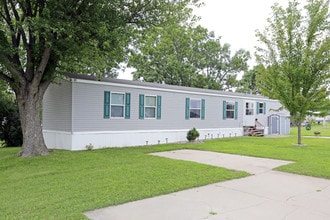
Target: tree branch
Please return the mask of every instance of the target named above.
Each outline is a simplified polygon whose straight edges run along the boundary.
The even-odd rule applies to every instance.
[[[0,71],[0,79],[1,79],[5,81],[10,84],[14,83],[14,79],[5,74],[4,72]]]
[[[5,20],[9,27],[11,32],[12,40],[13,38],[14,36],[15,38],[14,33],[15,32],[14,29],[12,22],[10,13],[8,8],[7,1],[5,0],[3,2],[3,6],[5,15],[3,15]]]
[[[32,81],[34,89],[36,87],[40,84],[40,83],[42,79],[46,68],[50,58],[51,51],[50,47],[46,47],[43,52],[42,58],[35,74],[34,73],[33,82]]]
[[[0,54],[2,63],[3,63],[5,68],[13,75],[19,76],[23,76],[24,72],[20,64],[19,58],[17,54],[15,54],[14,58],[10,57],[11,56],[5,53]],[[15,66],[15,65],[20,68],[18,69],[16,69]],[[4,74],[3,71],[2,73]]]
[[[19,47],[20,35],[18,32],[16,37],[15,34],[16,33],[14,25],[12,21],[12,17],[8,7],[8,4],[10,4],[14,15],[18,23],[19,21],[18,13],[15,7],[15,5],[12,0],[9,3],[5,0],[3,2],[2,0],[4,12],[6,14],[2,14],[2,16],[6,22],[8,26],[11,33],[10,35],[11,37],[11,41],[12,45],[14,48],[18,48]],[[6,59],[12,63],[16,64],[16,65],[21,67],[21,63],[19,57],[19,56],[16,51],[15,54],[12,56],[7,55],[9,54],[5,54],[5,59]],[[22,73],[14,68],[10,66],[6,68],[12,73],[17,75],[21,75]]]
[[[12,8],[13,13],[16,20],[17,21],[19,21],[20,17],[19,19],[19,15],[16,9],[16,6],[12,0],[10,0],[10,4]]]

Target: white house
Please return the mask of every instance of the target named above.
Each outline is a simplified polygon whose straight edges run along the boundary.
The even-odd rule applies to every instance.
[[[148,145],[186,141],[187,131],[194,127],[200,132],[200,139],[208,139],[251,135],[250,131],[253,126],[257,126],[257,129],[265,134],[288,134],[290,130],[290,123],[287,111],[274,111],[282,105],[276,100],[272,100],[262,96],[186,87],[107,78],[100,80],[92,76],[68,74],[66,80],[62,80],[60,84],[51,84],[44,95],[43,110],[43,132],[46,144],[50,148],[74,150],[85,150],[87,145],[92,144],[95,149],[99,148]]]

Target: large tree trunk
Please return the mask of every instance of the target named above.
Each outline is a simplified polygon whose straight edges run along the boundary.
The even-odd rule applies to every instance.
[[[23,82],[25,83],[19,83],[22,85],[16,91],[16,96],[18,104],[20,116],[23,138],[23,144],[19,156],[24,157],[29,157],[50,154],[45,144],[42,131],[41,118],[41,106],[43,98],[44,93],[49,84],[50,83],[39,84],[41,85],[35,85],[28,81]]]

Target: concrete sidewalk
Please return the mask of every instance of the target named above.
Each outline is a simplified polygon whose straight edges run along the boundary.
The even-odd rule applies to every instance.
[[[222,182],[156,197],[105,208],[93,211],[86,212],[85,215],[91,219],[100,220],[185,220],[198,220],[202,219],[221,220],[315,220],[330,220],[330,180],[297,175],[270,170],[275,167],[289,163],[291,162],[285,161],[251,157],[192,150],[179,150],[177,151],[155,153],[154,155],[209,164],[233,169],[246,171],[255,175],[244,178]]]
[[[291,161],[278,160],[272,159],[260,158],[230,154],[223,153],[219,153],[207,151],[189,150],[179,150],[175,151],[169,151],[157,153],[152,153],[151,155],[159,156],[168,158],[181,160],[192,161],[209,165],[223,167],[234,170],[245,171],[251,174],[257,174],[261,173],[266,172],[280,166],[292,163]]]

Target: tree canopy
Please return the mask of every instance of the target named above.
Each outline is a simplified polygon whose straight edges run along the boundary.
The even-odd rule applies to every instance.
[[[134,79],[138,79],[149,82],[154,82],[193,87],[229,90],[236,85],[236,74],[241,71],[247,69],[247,62],[250,57],[249,52],[242,49],[231,55],[230,44],[220,44],[220,38],[215,36],[214,33],[201,26],[194,26],[194,23],[186,24],[175,23],[159,28],[150,29],[144,37],[135,42],[129,60],[129,66],[137,69],[133,74]]]
[[[241,81],[240,79],[238,83],[239,84],[236,90],[236,92],[252,94],[256,94],[259,93],[256,83],[256,75],[258,71],[258,68],[260,68],[260,66],[254,66],[253,69],[248,70],[244,72],[244,76],[243,74]]]
[[[29,156],[49,154],[44,142],[41,128],[40,109],[44,92],[52,81],[59,77],[65,72],[95,73],[101,77],[107,74],[112,75],[109,71],[125,59],[125,51],[131,40],[137,37],[139,33],[151,27],[160,26],[166,22],[181,19],[191,12],[190,6],[198,4],[199,0],[146,0],[142,1],[116,0],[109,1],[103,0],[81,0],[77,1],[57,0],[22,0],[18,1],[8,0],[3,0],[0,9],[0,78],[8,83],[16,95],[18,104],[23,135],[23,143],[20,155],[25,157]]]
[[[315,109],[319,106],[323,104],[327,96],[327,91],[328,81],[330,77],[329,69],[330,61],[330,29],[329,0],[308,0],[306,5],[302,8],[297,0],[289,1],[287,8],[284,8],[277,4],[272,7],[272,16],[268,21],[269,24],[263,32],[258,31],[257,34],[262,46],[259,47],[257,53],[257,61],[264,66],[258,70],[257,78],[258,88],[261,90],[262,94],[279,100],[284,107],[290,111],[292,118],[298,126],[298,144],[301,144],[301,124],[305,119],[307,112]]]

